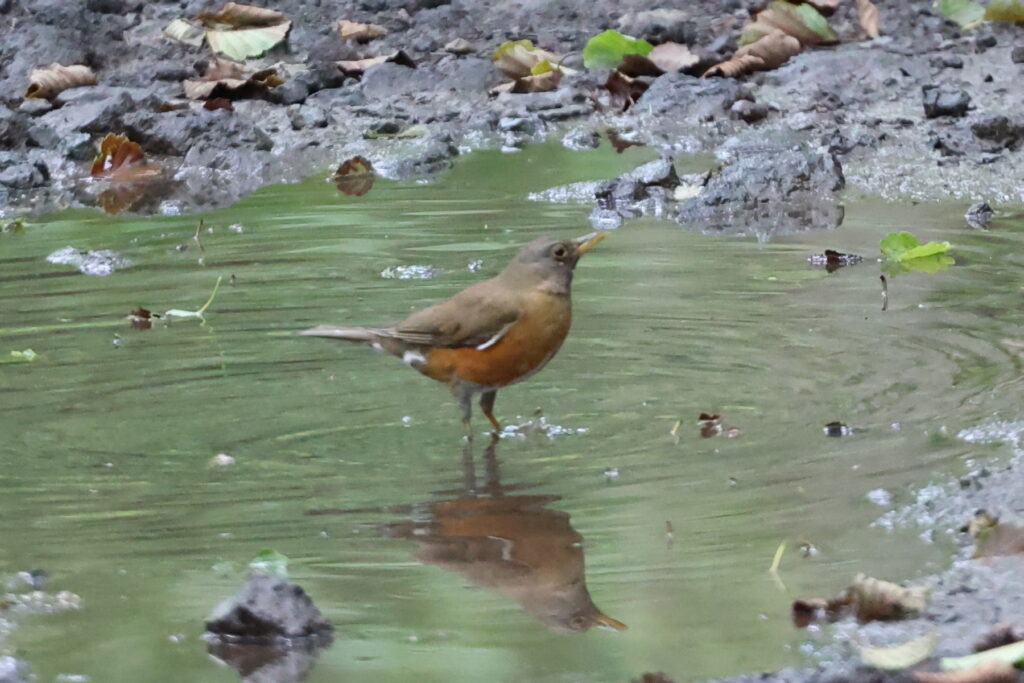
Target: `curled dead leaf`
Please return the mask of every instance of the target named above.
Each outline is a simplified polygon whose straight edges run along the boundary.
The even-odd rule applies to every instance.
[[[222,59],[214,59],[210,63],[204,75],[199,79],[190,79],[183,82],[184,92],[189,99],[239,99],[263,96],[269,90],[285,82],[274,68],[264,69],[246,77],[241,64]]]
[[[1017,671],[1013,666],[1004,662],[990,661],[968,669],[938,672],[913,672],[913,678],[919,683],[1014,683],[1018,680]]]
[[[824,16],[811,4],[794,4],[785,0],[772,0],[766,9],[759,12],[753,21],[745,26],[741,35],[740,44],[745,45],[753,43],[776,30],[780,30],[784,33],[797,39],[802,46],[812,46],[825,43],[835,43],[837,39]]]
[[[918,664],[931,656],[938,639],[938,634],[934,631],[924,636],[889,647],[863,647],[859,648],[861,658],[864,663],[879,669],[890,670],[900,670],[909,668]]]
[[[109,215],[115,215],[130,208],[146,194],[148,184],[162,175],[162,170],[159,166],[147,163],[141,148],[137,143],[130,141],[126,135],[109,133],[104,137],[99,146],[99,151],[90,168],[90,175],[94,178],[107,180],[112,184],[102,191],[97,198],[98,205]]]
[[[333,178],[338,190],[344,194],[351,196],[363,196],[372,188],[375,178],[375,174],[371,163],[365,158],[361,156],[355,156],[342,163],[336,171]]]
[[[875,39],[879,37],[879,13],[877,8],[871,0],[855,0],[859,23],[862,28],[870,38]]]
[[[652,62],[665,73],[687,69],[694,66],[700,61],[699,57],[691,52],[687,46],[672,42],[667,42],[655,46],[647,56],[648,60]]]
[[[278,11],[259,7],[232,2],[228,2],[215,13],[200,13],[196,18],[209,25],[222,24],[237,27],[254,27],[278,24],[286,21],[285,15]]]
[[[348,75],[358,76],[371,67],[386,63],[393,63],[411,68],[417,68],[415,63],[402,49],[392,53],[375,57],[356,60],[343,60],[335,63],[338,68],[344,73]]]
[[[342,19],[337,21],[336,26],[336,30],[342,39],[348,41],[364,43],[378,37],[386,35],[388,32],[386,28],[376,24],[351,22],[353,21]]]
[[[647,82],[636,78],[632,78],[616,70],[611,72],[604,86],[611,95],[612,108],[622,111],[627,110],[645,93],[649,86]]]
[[[506,76],[513,79],[525,78],[531,75],[536,75],[535,68],[544,61],[558,69],[563,57],[556,54],[535,46],[528,40],[505,42],[497,48],[492,56],[492,61],[499,70]]]
[[[844,0],[806,0],[807,3],[813,6],[824,15],[831,15]]]
[[[833,621],[850,612],[861,622],[876,620],[888,620],[904,618],[925,611],[927,594],[926,589],[919,587],[906,588],[890,582],[876,579],[861,574],[856,576],[852,584],[836,597],[828,600],[817,598],[806,600],[798,600],[793,603],[791,613],[794,624],[799,627],[805,627],[814,622],[823,619]]]
[[[25,94],[25,98],[33,98],[50,99],[65,90],[76,87],[97,84],[97,78],[95,74],[87,65],[76,65],[64,66],[55,62],[44,68],[33,69],[29,76],[29,84]]]
[[[712,77],[716,76],[735,77],[757,71],[774,69],[783,64],[791,57],[800,52],[801,46],[797,39],[779,30],[774,30],[755,42],[741,47],[730,59],[713,66],[704,73],[703,77]]]

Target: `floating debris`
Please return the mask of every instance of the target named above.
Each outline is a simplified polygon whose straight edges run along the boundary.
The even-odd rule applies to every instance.
[[[131,264],[117,253],[111,250],[104,250],[83,252],[72,246],[68,246],[50,253],[46,258],[49,263],[60,265],[71,265],[77,268],[84,274],[94,276],[109,276],[117,270]]]
[[[835,421],[827,424],[823,427],[823,431],[827,436],[835,438],[849,436],[853,433],[853,429],[841,422]]]
[[[964,217],[969,227],[981,230],[987,229],[989,224],[994,219],[994,213],[988,202],[980,202],[971,205],[966,212]]]
[[[236,461],[234,457],[226,453],[219,453],[211,458],[209,462],[210,466],[219,467],[224,467],[234,465]]]
[[[814,266],[824,266],[827,272],[831,273],[843,267],[855,265],[863,262],[863,257],[859,255],[840,252],[835,250],[828,249],[822,254],[814,254],[808,257],[808,262]]]
[[[405,265],[403,266],[391,266],[381,271],[380,276],[386,279],[397,279],[401,280],[420,279],[431,279],[436,278],[440,271],[435,267],[431,265]]]

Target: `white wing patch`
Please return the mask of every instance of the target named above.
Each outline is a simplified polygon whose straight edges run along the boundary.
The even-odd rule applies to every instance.
[[[509,331],[516,321],[509,323],[504,326],[493,336],[481,344],[475,347],[478,350],[485,350],[493,346]]]
[[[415,367],[415,366],[426,363],[426,359],[421,352],[410,350],[406,350],[403,354],[402,361],[408,365]]]

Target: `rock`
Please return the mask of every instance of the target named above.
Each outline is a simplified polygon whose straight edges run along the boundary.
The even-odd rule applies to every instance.
[[[961,117],[967,114],[971,100],[967,92],[957,87],[949,85],[938,86],[934,85],[927,85],[922,87],[925,118],[935,118],[943,116]]]
[[[111,14],[122,15],[127,12],[127,5],[126,0],[86,0],[86,8],[91,11],[103,14]]]
[[[585,127],[579,127],[571,130],[563,136],[561,141],[563,146],[574,151],[580,151],[596,149],[600,144],[600,136],[596,131],[591,128]]]
[[[976,51],[980,53],[990,48],[995,47],[998,43],[997,38],[991,34],[979,35],[974,40]]]
[[[303,104],[289,108],[288,115],[293,129],[298,130],[305,128],[323,128],[328,125],[330,118],[326,111],[320,106],[312,104]]]
[[[26,683],[33,679],[27,663],[14,657],[5,655],[0,657],[0,683]]]
[[[986,229],[994,217],[994,213],[987,202],[978,202],[970,206],[964,216],[967,223],[971,228],[978,229]]]
[[[457,38],[445,44],[444,49],[448,52],[458,55],[463,55],[471,53],[473,50],[472,45],[466,40],[462,38]]]
[[[1010,56],[1012,63],[1018,63],[1016,64],[1024,63],[1024,45],[1018,45],[1011,48]]]
[[[452,159],[459,154],[458,150],[452,143],[451,137],[443,134],[429,136],[412,141],[406,153],[396,158],[375,161],[374,165],[379,174],[385,177],[393,179],[401,179],[425,175],[449,168],[452,163]]]
[[[15,112],[0,103],[0,146],[9,149],[20,147],[26,133],[26,119],[25,115],[19,112]]]
[[[38,146],[48,149],[57,149],[63,137],[75,132],[104,133],[111,132],[120,127],[120,116],[136,109],[136,102],[126,89],[112,88],[108,89],[95,87],[88,88],[75,88],[71,93],[63,106],[40,116],[29,131],[29,136]]]
[[[766,118],[769,112],[768,106],[762,103],[758,103],[745,99],[736,101],[729,110],[740,119],[748,123],[754,123]]]
[[[1024,137],[1024,125],[1013,121],[1009,117],[999,114],[981,114],[970,125],[971,132],[983,143],[982,147],[987,152],[997,152],[1006,149],[1013,150],[1017,148],[1020,142]]]
[[[209,634],[229,639],[233,642],[273,644],[281,639],[313,639],[330,634],[333,629],[301,587],[279,578],[262,575],[253,575],[236,595],[220,604],[206,620],[205,627]]]
[[[680,208],[678,220],[681,224],[709,231],[737,234],[752,234],[765,241],[776,234],[816,228],[833,228],[841,224],[843,216],[838,194],[846,184],[838,159],[825,148],[792,138],[768,141],[749,136],[728,146],[725,164],[710,177],[697,196],[685,201]]]
[[[598,187],[595,193],[599,209],[618,213],[622,217],[632,217],[640,215],[662,216],[671,197],[671,191],[680,183],[672,161],[666,158],[661,158],[642,165]]]
[[[654,44],[669,42],[674,42],[686,45],[696,43],[696,23],[690,18],[690,13],[684,10],[667,8],[654,9],[626,14],[618,20],[618,28],[622,33],[644,39]]]
[[[424,79],[419,70],[388,62],[368,69],[364,73],[360,86],[362,91],[368,100],[390,100],[405,94],[425,90]]]
[[[48,178],[47,174],[41,171],[39,167],[27,162],[13,163],[0,170],[0,185],[13,189],[29,189],[35,187],[41,186]]]
[[[955,54],[944,54],[933,57],[930,64],[935,68],[941,68],[962,69],[964,64],[962,57]]]
[[[53,109],[53,104],[48,100],[40,98],[29,98],[23,100],[19,106],[18,110],[31,116],[36,116],[47,112]]]
[[[294,647],[230,643],[217,639],[211,639],[207,646],[207,652],[213,657],[234,669],[243,683],[300,683],[308,678],[321,652],[329,646],[331,642],[320,642],[299,648]]]

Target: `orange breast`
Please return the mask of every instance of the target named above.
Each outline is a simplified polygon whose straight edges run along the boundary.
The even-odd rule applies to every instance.
[[[460,380],[491,388],[502,387],[523,379],[542,368],[557,352],[567,335],[571,325],[571,309],[567,298],[538,293],[535,299],[526,307],[527,311],[497,343],[483,350],[469,347],[451,349],[445,348],[433,349],[426,354],[427,361],[419,370],[424,374],[440,382],[451,383]]]

